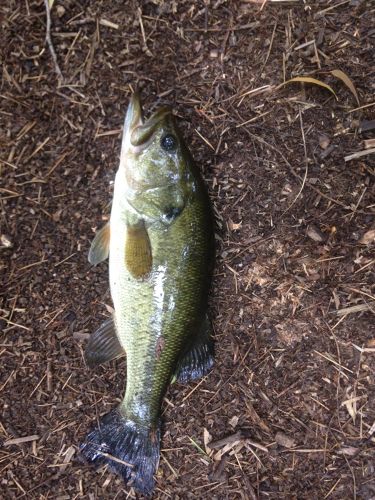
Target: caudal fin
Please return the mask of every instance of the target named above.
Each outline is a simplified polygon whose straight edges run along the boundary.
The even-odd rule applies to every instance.
[[[140,426],[136,423],[123,417],[118,410],[113,410],[102,418],[99,427],[91,431],[86,437],[80,448],[81,452],[87,461],[100,465],[107,463],[112,471],[120,475],[127,485],[134,487],[140,493],[150,496],[154,487],[154,474],[158,466],[160,451],[160,428],[153,429]]]

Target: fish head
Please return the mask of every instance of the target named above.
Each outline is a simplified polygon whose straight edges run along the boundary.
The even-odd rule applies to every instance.
[[[151,221],[159,220],[166,224],[172,223],[182,212],[195,189],[195,182],[189,153],[177,128],[174,118],[170,109],[165,107],[158,109],[145,121],[139,96],[136,92],[131,99],[125,120],[120,163],[124,185],[124,195],[128,204],[142,217]]]

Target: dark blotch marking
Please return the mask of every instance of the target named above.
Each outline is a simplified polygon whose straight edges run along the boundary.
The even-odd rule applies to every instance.
[[[170,207],[166,209],[164,216],[167,221],[170,221],[176,218],[182,212],[182,208],[176,207]]]

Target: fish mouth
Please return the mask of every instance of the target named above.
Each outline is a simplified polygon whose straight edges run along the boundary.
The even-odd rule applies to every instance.
[[[139,92],[134,92],[131,98],[125,120],[124,131],[129,138],[131,146],[138,152],[143,149],[149,144],[152,137],[161,124],[167,124],[172,122],[172,112],[170,108],[166,107],[161,107],[146,120],[145,120]]]

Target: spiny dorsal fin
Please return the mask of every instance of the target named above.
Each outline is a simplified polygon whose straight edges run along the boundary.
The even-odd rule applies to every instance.
[[[110,234],[110,224],[109,222],[99,230],[96,234],[90,248],[88,258],[89,262],[93,265],[96,265],[107,259],[109,254]]]
[[[91,336],[85,350],[85,358],[87,363],[90,368],[94,367],[111,360],[124,355],[125,353],[117,337],[115,323],[112,317],[103,323]]]
[[[132,276],[137,279],[141,279],[145,277],[150,273],[152,266],[152,253],[150,240],[143,219],[136,224],[137,225],[127,226],[127,232],[125,250],[125,264],[127,269]]]

